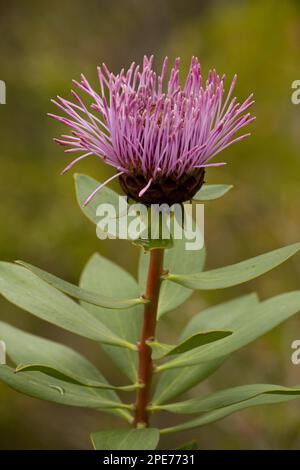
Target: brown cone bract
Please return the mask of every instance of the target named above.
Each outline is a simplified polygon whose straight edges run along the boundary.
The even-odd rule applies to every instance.
[[[142,196],[139,196],[140,191],[146,186],[147,180],[145,176],[139,174],[133,175],[124,174],[119,177],[119,181],[122,189],[127,196],[135,201],[146,205],[155,204],[161,204],[165,203],[169,205],[177,203],[181,203],[192,199],[204,183],[205,170],[204,168],[200,168],[189,174],[183,174],[179,179],[171,176],[167,177],[162,177],[151,183],[150,187],[147,190]]]

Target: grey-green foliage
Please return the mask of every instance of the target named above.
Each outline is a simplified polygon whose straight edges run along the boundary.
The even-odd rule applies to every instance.
[[[35,274],[23,267],[10,263],[0,262],[0,292],[8,300],[32,314],[40,318],[79,335],[95,340],[101,341],[108,344],[134,349],[136,347],[115,334],[97,318],[93,316],[86,310],[71,299],[39,277]]]
[[[233,330],[237,327],[236,321],[242,322],[243,318],[247,316],[258,300],[256,294],[250,294],[216,306],[208,308],[192,318],[180,336],[180,340],[183,340],[197,331],[201,330],[206,331],[214,328],[218,325],[222,328],[227,328]],[[153,402],[156,404],[164,403],[181,394],[188,390],[206,378],[222,365],[227,357],[219,357],[221,358],[191,366],[178,369],[169,369],[162,372],[159,376],[158,382],[154,393]]]
[[[154,450],[158,444],[159,438],[159,430],[154,428],[148,428],[146,429],[115,430],[111,431],[102,431],[91,434],[91,439],[96,450],[125,450],[129,449],[134,450]]]
[[[256,406],[288,402],[289,401],[294,400],[300,397],[300,387],[288,388],[284,392],[284,387],[273,385],[269,385],[271,391],[259,394],[251,398],[236,402],[230,405],[221,407],[209,412],[205,413],[194,419],[187,421],[183,424],[167,428],[161,430],[161,434],[166,434],[185,431],[191,429],[212,423],[238,411]],[[262,384],[258,384],[259,387]]]
[[[197,201],[207,201],[214,200],[220,198],[233,188],[233,186],[231,185],[215,184],[207,185],[209,184],[204,184],[201,188],[196,194],[193,199]]]
[[[164,364],[158,367],[157,371],[193,365],[203,362],[208,362],[217,358],[223,357],[241,348],[269,331],[300,310],[300,291],[296,291],[279,295],[260,303],[254,307],[254,309],[248,312],[248,316],[242,325],[236,329],[231,336],[221,339],[217,342],[202,346],[191,351],[186,352]]]
[[[0,292],[8,300],[32,314],[59,327],[99,343],[105,352],[129,380],[128,384],[120,386],[109,383],[98,369],[78,352],[56,342],[29,334],[0,321],[0,339],[6,343],[8,359],[14,365],[0,364],[0,379],[16,390],[34,397],[66,405],[87,407],[111,413],[132,423],[134,408],[124,393],[142,387],[138,382],[138,342],[141,334],[145,285],[150,253],[141,253],[138,283],[132,276],[117,265],[98,254],[94,254],[83,269],[78,287],[27,263],[17,264],[0,262]],[[185,327],[176,344],[171,345],[155,340],[149,341],[155,363],[155,374],[157,378],[149,411],[197,415],[179,425],[162,429],[121,429],[92,433],[91,438],[95,449],[155,449],[158,444],[159,435],[182,431],[213,422],[239,410],[252,406],[289,401],[299,396],[300,388],[266,384],[243,385],[186,400],[169,402],[213,374],[231,354],[264,334],[300,310],[300,291],[294,291],[260,302],[256,294],[249,294],[206,309],[193,317]],[[174,241],[173,248],[166,250],[158,310],[158,318],[183,304],[195,289],[221,289],[242,283],[265,273],[285,261],[299,250],[300,244],[296,243],[230,266],[203,272],[205,250],[186,251],[186,239]],[[89,206],[81,209],[97,225],[96,207],[100,202],[111,202],[118,211],[118,195],[106,187]],[[219,198],[232,188],[228,185],[204,185],[194,199],[207,201]],[[76,175],[76,190],[80,205],[99,182],[83,175]],[[124,216],[117,212],[118,217]]]
[[[87,263],[82,273],[80,281],[80,286],[105,295],[114,295],[118,297],[131,294],[134,295],[139,291],[137,283],[129,274],[114,263],[106,259],[98,254],[94,254]],[[131,343],[136,343],[139,338],[142,322],[142,306],[136,306],[128,310],[109,311],[104,308],[81,302],[85,309],[96,319],[106,324],[110,330],[120,337]],[[103,348],[116,363],[123,372],[134,382],[137,380],[137,355],[135,351],[126,350],[111,346],[103,345]]]
[[[27,363],[44,363],[50,366],[58,368],[71,378],[67,380],[40,371],[22,372],[16,373],[15,369],[6,365],[0,366],[0,378],[13,388],[34,397],[59,403],[73,406],[88,407],[111,411],[129,420],[131,415],[122,409],[122,405],[118,396],[113,390],[109,390],[110,386],[106,379],[96,367],[79,353],[63,345],[22,331],[3,322],[0,322],[0,334],[5,342],[7,349],[7,354],[15,366]],[[80,385],[82,384],[98,385],[96,388]]]
[[[276,267],[300,250],[300,242],[295,244],[287,246],[247,260],[225,267],[214,269],[210,271],[196,273],[182,274],[173,274],[172,271],[165,276],[166,280],[177,283],[182,286],[197,290],[198,289],[205,290],[225,288],[241,284],[257,277],[267,272]]]

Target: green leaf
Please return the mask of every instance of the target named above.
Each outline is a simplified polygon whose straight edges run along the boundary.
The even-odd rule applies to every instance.
[[[0,262],[0,292],[6,299],[34,315],[42,319],[79,335],[98,341],[117,346],[136,350],[136,346],[119,337],[108,329],[100,320],[96,318],[71,299],[38,277],[26,268],[9,263]]]
[[[82,211],[91,221],[97,225],[100,219],[100,217],[96,215],[98,206],[102,204],[109,204],[113,206],[115,210],[117,219],[124,214],[126,214],[128,206],[125,200],[123,200],[124,206],[120,212],[119,207],[120,195],[115,192],[105,185],[94,197],[89,203],[89,204],[83,207],[83,203],[87,198],[100,184],[100,182],[86,175],[80,174],[75,174],[74,177],[75,181],[75,185],[77,200]],[[110,234],[115,238],[115,233]]]
[[[159,439],[159,430],[154,428],[147,428],[145,429],[137,429],[119,430],[95,432],[91,434],[91,438],[93,445],[96,450],[152,450],[156,449]]]
[[[147,302],[141,297],[130,299],[124,299],[116,300],[115,298],[99,294],[99,293],[83,289],[59,278],[56,276],[30,264],[22,261],[17,261],[16,263],[26,268],[43,280],[57,289],[72,297],[101,307],[113,309],[122,309],[145,303]],[[139,295],[138,288],[137,288],[134,295]]]
[[[171,368],[183,367],[217,359],[225,356],[235,351],[248,344],[272,329],[296,313],[300,311],[300,291],[295,291],[274,297],[259,304],[254,308],[249,316],[244,322],[232,335],[220,340],[212,345],[206,345],[185,353],[166,363],[156,368],[157,372]]]
[[[221,339],[232,334],[232,331],[224,330],[217,330],[215,331],[210,331],[200,332],[196,333],[177,345],[173,346],[162,343],[155,341],[149,341],[148,344],[153,350],[153,355],[154,359],[158,359],[167,356],[180,354],[198,347]]]
[[[251,313],[251,308],[258,302],[256,294],[249,295],[240,297],[231,301],[220,304],[216,306],[210,307],[194,317],[184,330],[180,338],[181,342],[182,341],[201,329],[210,329],[220,327],[234,329],[236,322],[239,322],[239,318],[248,317]],[[183,393],[205,379],[223,364],[226,358],[226,356],[205,363],[201,363],[194,366],[177,369],[164,370],[160,375],[154,395],[153,404],[159,404],[164,403]]]
[[[300,397],[300,388],[295,388],[287,389],[288,391],[281,390],[263,393],[252,398],[220,408],[177,426],[166,428],[161,430],[161,434],[167,434],[184,431],[205,425],[212,423],[241,410],[256,406],[271,404],[281,403],[294,400]]]
[[[220,304],[209,307],[192,317],[184,329],[181,335],[181,339],[185,339],[199,331],[203,331],[217,329],[227,329],[235,331],[238,328],[243,325],[245,319],[247,320],[249,314],[249,309],[258,304],[259,300],[256,293],[251,293]]]
[[[199,364],[199,365],[182,368],[169,369],[161,371],[154,393],[153,400],[152,399],[153,406],[167,402],[177,396],[182,394],[207,378],[224,363],[225,358],[218,358],[216,360]]]
[[[55,342],[25,332],[3,322],[0,322],[0,337],[5,340],[8,355],[14,364],[24,363],[32,361],[46,362],[55,366],[57,364],[68,374],[79,377],[87,382],[101,383],[105,386],[110,387],[104,376],[101,373],[92,363],[75,351],[70,348]],[[44,373],[34,372],[23,372],[25,373],[13,375],[23,375],[25,381],[28,376],[30,382],[32,377],[38,383],[37,388],[42,391],[38,398],[54,401],[57,401],[57,392],[61,390],[65,391],[62,403],[78,406],[98,407],[98,403],[99,399],[110,404],[114,402],[120,406],[120,399],[114,391],[102,389],[92,390],[86,393],[84,389],[88,387],[72,387],[72,383],[64,383],[65,381],[58,377],[57,378],[47,377]],[[111,413],[129,419],[130,415],[127,411],[111,408]],[[12,382],[11,386],[15,385],[22,387],[23,383],[21,379],[19,382]],[[28,392],[33,389],[30,387],[23,392],[35,396]],[[51,391],[47,390],[51,383]],[[22,388],[16,388],[22,392]],[[60,396],[58,402],[62,400]],[[70,397],[70,403],[67,401]]]
[[[86,265],[81,276],[80,286],[95,292],[99,292],[103,295],[111,295],[114,293],[118,296],[122,297],[126,295],[134,295],[138,288],[136,282],[129,273],[124,270],[119,266],[98,254],[94,254],[90,259]],[[82,303],[86,309],[92,316],[105,324],[114,333],[130,343],[135,343],[139,340],[142,324],[142,320],[143,308],[139,306],[112,314],[106,309],[89,304]],[[116,362],[119,367],[133,382],[137,382],[137,354],[131,351],[118,348],[105,346],[103,348],[108,355]]]
[[[176,403],[168,404],[157,407],[157,409],[179,414],[191,414],[207,412],[217,409],[223,408],[236,403],[241,402],[262,394],[271,393],[279,393],[284,394],[289,393],[300,394],[300,388],[294,388],[268,384],[253,384],[249,385],[244,385],[222,390],[214,393]]]
[[[164,261],[164,269],[173,272],[180,271],[184,273],[197,273],[203,268],[205,260],[205,248],[196,251],[186,249],[186,238],[181,239],[174,239],[174,243],[173,248],[165,252]],[[158,318],[177,307],[186,301],[192,294],[190,290],[177,284],[169,282],[163,282],[161,286],[158,308]],[[139,266],[139,282],[141,291],[144,292],[146,282],[149,263],[149,254],[141,252]]]
[[[231,189],[233,188],[233,185],[215,184],[204,184],[201,188],[196,194],[193,198],[193,200],[199,201],[203,201],[214,200],[220,198],[224,195]]]
[[[35,398],[59,403],[65,405],[90,408],[106,411],[113,414],[116,414],[130,422],[131,420],[131,415],[127,410],[129,406],[114,400],[110,400],[103,397],[103,390],[93,389],[70,383],[51,377],[39,372],[28,372],[17,375],[13,369],[5,365],[0,365],[0,380],[7,384],[12,388],[17,391]]]
[[[199,448],[198,445],[197,441],[193,440],[184,444],[177,448],[179,450],[197,450]]]
[[[30,363],[26,364],[18,364],[15,370],[16,373],[32,371],[38,371],[48,375],[68,382],[73,383],[84,386],[101,389],[132,392],[139,388],[138,384],[134,384],[125,386],[115,386],[96,381],[88,380],[84,378],[73,375],[58,367],[55,367],[48,364],[38,363]]]
[[[168,274],[164,276],[164,279],[168,280],[191,289],[200,289],[204,290],[225,288],[237,285],[246,282],[259,276],[265,273],[279,265],[299,251],[300,247],[300,243],[296,243],[250,259],[236,264],[200,273],[193,274],[185,274],[183,270],[181,274]]]
[[[101,218],[99,214],[97,217],[97,209],[100,204],[110,204],[115,209],[115,214],[112,220],[112,229],[111,231],[109,225],[106,227],[109,238],[117,238],[117,230],[115,230],[115,223],[120,222],[121,218],[127,216],[129,206],[124,195],[122,201],[122,207],[120,204],[121,196],[107,187],[108,186],[103,187],[86,206],[83,206],[84,202],[87,198],[100,184],[100,182],[86,175],[78,174],[74,174],[77,199],[81,209],[86,216],[96,225],[100,222]],[[150,250],[156,248],[170,248],[173,244],[172,239],[161,240],[159,239],[152,240],[140,238],[132,241],[135,245],[140,246],[145,250]]]
[[[123,387],[114,387],[110,385],[96,367],[89,361],[74,350],[59,343],[27,333],[4,322],[0,322],[0,337],[5,341],[8,351],[8,355],[17,366],[16,372],[36,370],[58,378],[82,385],[105,389],[123,389]],[[119,401],[116,393],[103,393],[108,398]]]

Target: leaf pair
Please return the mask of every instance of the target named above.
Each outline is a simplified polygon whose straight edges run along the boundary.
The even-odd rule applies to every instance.
[[[118,306],[118,310],[113,311],[96,304],[93,296],[93,305],[85,300],[90,300],[94,292],[101,292],[100,298],[108,298],[112,299],[115,292],[121,299],[131,295],[133,299],[139,292],[138,284],[128,273],[112,262],[96,254],[88,262],[82,274],[79,288],[71,285],[72,289],[61,280],[37,268],[27,265],[35,274],[22,267],[4,263],[0,264],[0,291],[9,300],[37,316],[61,327],[78,334],[100,342],[103,348],[112,358],[126,375],[135,383],[137,378],[137,364],[136,343],[139,337],[142,318],[141,302],[128,308],[121,309],[119,299],[113,300]],[[76,289],[76,296],[82,299],[80,306],[57,289],[61,289],[73,295]],[[85,292],[89,292],[88,299]],[[36,274],[40,275],[43,279],[39,278]]]
[[[15,365],[22,364],[26,372],[20,372],[22,367],[18,367],[19,372],[6,365],[0,365],[0,378],[16,390],[34,397],[67,405],[100,409],[112,412],[128,420],[132,418],[113,389],[120,388],[111,386],[93,364],[74,350],[58,343],[27,333],[0,321],[0,334],[6,344],[8,355]]]
[[[183,332],[181,340],[200,328],[212,328],[217,327],[233,329],[233,334],[214,343],[206,345],[185,353],[158,367],[156,371],[161,373],[151,407],[153,411],[163,410],[175,413],[206,413],[201,416],[174,427],[164,429],[161,433],[170,433],[177,432],[208,424],[237,411],[253,406],[283,402],[298,398],[300,394],[300,386],[290,388],[265,384],[248,385],[220,391],[213,394],[181,402],[169,404],[165,403],[193,386],[215,371],[230,355],[234,351],[248,344],[272,329],[300,310],[300,291],[280,295],[260,303],[255,295],[249,295],[208,309],[195,316],[189,323]]]
[[[139,285],[127,272],[99,255],[94,255],[88,262],[81,276],[79,287],[26,263],[18,266],[8,263],[0,263],[0,291],[7,299],[38,317],[72,332],[96,341],[132,382],[128,385],[119,387],[109,384],[95,366],[77,352],[60,344],[25,333],[0,321],[0,338],[6,342],[8,355],[17,368],[0,365],[0,378],[14,388],[29,395],[63,404],[88,407],[112,413],[131,422],[132,405],[122,403],[117,393],[137,389],[137,344],[140,334],[144,299],[140,296],[143,292],[149,263],[149,254],[141,254],[139,269]],[[248,344],[300,310],[300,290],[278,296],[260,303],[254,293],[207,309],[189,321],[176,346],[150,341],[154,358],[164,360],[156,368],[158,380],[150,410],[182,414],[201,413],[201,415],[182,424],[161,430],[162,434],[182,431],[213,422],[236,411],[252,406],[291,400],[300,396],[300,387],[289,388],[266,384],[246,385],[175,403],[166,403],[212,374],[236,350]],[[158,311],[158,318],[186,301],[194,289],[214,289],[230,287],[250,280],[277,266],[299,250],[300,244],[288,246],[234,265],[203,272],[205,250],[186,251],[186,239],[174,241],[174,249],[166,251],[164,265],[167,272],[163,275]],[[96,449],[156,449],[159,437],[159,429],[145,429],[106,431],[91,434]],[[121,217],[118,195],[106,187],[82,210],[93,222],[97,223],[96,209],[101,202],[111,202],[116,209],[117,217]],[[212,200],[225,194],[232,187],[224,185],[204,185],[194,200]],[[76,179],[78,200],[82,202],[99,182],[80,174]]]
[[[250,294],[206,309],[193,317],[187,325],[180,337],[178,341],[183,341],[198,331],[203,331],[217,329],[225,329],[234,331],[238,325],[237,322],[242,323],[247,316],[251,314],[251,310],[258,302],[256,294]],[[202,381],[222,365],[226,357],[220,357],[220,358],[182,368],[168,369],[160,373],[154,394],[153,401],[154,405],[159,405],[168,401],[190,389]]]
[[[75,406],[84,406],[108,410],[116,415],[116,408],[119,415],[130,421],[131,416],[114,392],[108,389],[124,390],[136,389],[136,342],[139,332],[141,317],[140,305],[114,311],[89,303],[81,301],[82,305],[78,304],[47,282],[23,267],[1,262],[0,267],[0,291],[10,301],[39,317],[72,332],[100,342],[102,346],[114,359],[132,380],[132,385],[121,387],[111,386],[94,366],[75,352],[61,345],[29,335],[4,324],[0,324],[0,336],[7,344],[8,354],[19,368],[16,375],[13,370],[4,365],[0,372],[2,380],[14,388],[32,396]],[[138,285],[129,274],[114,264],[95,254],[88,263],[82,275],[81,284],[83,289],[87,288],[90,293],[100,291],[104,295],[110,296],[114,288],[121,299],[130,295],[135,296],[138,292]],[[53,276],[30,266],[36,272],[53,284]],[[55,287],[62,288],[60,280],[55,277]]]
[[[207,413],[179,425],[167,428],[161,430],[161,434],[167,434],[184,431],[212,423],[238,411],[252,407],[261,405],[274,404],[286,402],[300,398],[300,386],[290,388],[267,384],[255,384],[253,385],[237,387],[221,391],[206,397],[167,406],[168,410],[177,413],[191,413],[203,411],[208,411]]]
[[[0,324],[0,335],[6,342],[9,356],[17,366],[16,371],[4,365],[0,372],[1,378],[12,387],[31,396],[74,406],[86,406],[112,412],[130,421],[131,417],[129,412],[131,405],[123,405],[113,390],[124,391],[136,388],[137,355],[126,344],[134,344],[139,336],[141,325],[141,306],[137,305],[132,308],[113,312],[97,305],[81,301],[82,307],[63,294],[58,288],[74,296],[75,285],[72,289],[58,278],[30,265],[18,266],[3,262],[0,266],[1,277],[1,292],[10,300],[37,316],[78,334],[102,341],[103,348],[133,381],[133,385],[118,387],[111,386],[91,363],[73,350],[57,343],[30,335],[3,323]],[[75,294],[86,299],[80,292],[95,292],[100,285],[102,294],[110,296],[116,288],[120,296],[135,295],[138,288],[131,276],[116,265],[98,255],[93,255],[82,274],[80,283],[81,287]],[[168,350],[164,352],[177,354],[179,349],[186,350],[216,339],[215,332],[211,332],[192,336],[184,340],[182,345],[173,347],[167,346]],[[221,336],[230,333],[220,332]],[[122,338],[121,344],[116,338]],[[105,321],[105,329],[101,328]],[[125,349],[120,348],[124,343]]]
[[[113,332],[97,318],[71,299],[65,295],[59,290],[48,283],[26,268],[9,263],[0,262],[0,293],[11,302],[38,317],[67,330],[82,336],[111,345],[128,348],[134,350],[136,349],[135,345],[118,336]],[[57,280],[56,288],[60,285],[60,280],[54,276],[45,273],[45,277],[49,276]]]
[[[258,304],[248,311],[248,316],[244,319],[243,324],[234,331],[232,335],[226,337],[212,344],[205,345],[184,353],[157,368],[157,372],[169,369],[194,365],[220,359],[243,347],[269,331],[296,313],[300,310],[300,291],[296,291],[279,295]]]

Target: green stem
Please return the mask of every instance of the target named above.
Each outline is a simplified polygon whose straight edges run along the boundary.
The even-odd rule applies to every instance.
[[[149,424],[149,416],[147,408],[151,398],[151,385],[153,372],[152,351],[146,342],[154,340],[156,327],[157,319],[157,311],[163,266],[164,249],[154,249],[150,251],[150,260],[147,279],[146,290],[144,297],[150,301],[144,307],[144,320],[141,339],[138,345],[139,355],[139,363],[138,378],[143,387],[137,390],[135,406],[135,411],[134,426],[139,427],[147,427]]]

